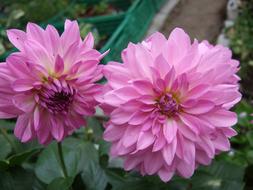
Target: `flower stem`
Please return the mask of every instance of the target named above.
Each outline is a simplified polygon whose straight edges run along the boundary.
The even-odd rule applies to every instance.
[[[63,172],[65,178],[69,177],[68,176],[67,170],[66,167],[64,160],[62,148],[62,146],[61,142],[59,142],[57,143],[58,153],[59,155],[61,168]]]
[[[18,149],[16,145],[13,141],[8,135],[6,131],[7,130],[1,127],[0,128],[1,132],[3,136],[6,140],[11,146],[17,154],[18,150]]]

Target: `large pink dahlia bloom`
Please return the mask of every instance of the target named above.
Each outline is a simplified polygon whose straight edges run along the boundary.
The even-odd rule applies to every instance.
[[[111,156],[121,156],[124,160],[124,169],[129,170],[134,169],[140,171],[142,175],[158,174],[163,181],[169,181],[175,173],[186,178],[192,176],[195,169],[199,164],[208,165],[217,153],[229,150],[230,144],[228,139],[237,133],[231,128],[237,121],[237,115],[228,110],[240,100],[241,96],[238,90],[238,78],[235,74],[238,70],[238,61],[231,59],[231,51],[219,45],[213,46],[206,42],[197,43],[196,39],[192,45],[188,35],[181,29],[176,28],[170,35],[168,41],[161,33],[156,33],[141,43],[137,44],[130,43],[122,53],[123,64],[112,62],[104,67],[104,74],[108,81],[103,94],[100,98],[101,106],[111,118],[105,127],[104,139],[112,143]]]
[[[0,63],[0,118],[11,118],[18,117],[14,133],[22,142],[26,142],[37,137],[41,144],[48,144],[53,138],[58,141],[62,141],[64,137],[70,134],[76,129],[85,124],[84,116],[89,116],[94,114],[97,102],[94,98],[101,88],[95,82],[102,78],[102,69],[98,64],[100,60],[103,56],[93,48],[94,39],[91,33],[87,35],[83,42],[80,37],[79,28],[77,22],[66,20],[65,25],[65,29],[61,37],[53,26],[49,25],[44,30],[35,24],[30,23],[27,25],[26,32],[14,29],[7,31],[9,40],[14,44],[19,51],[10,55],[7,59],[5,63]]]

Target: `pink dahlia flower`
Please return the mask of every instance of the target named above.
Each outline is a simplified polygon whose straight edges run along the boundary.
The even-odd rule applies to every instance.
[[[231,51],[219,45],[213,46],[206,41],[199,43],[195,40],[192,45],[188,35],[181,29],[176,28],[170,35],[168,41],[161,33],[156,33],[141,43],[137,44],[130,43],[122,53],[123,64],[112,62],[105,66],[103,72],[108,81],[103,94],[99,100],[105,112],[110,115],[110,121],[105,125],[104,139],[112,143],[111,156],[121,156],[124,160],[124,169],[129,170],[134,169],[140,171],[142,175],[149,175],[158,174],[163,181],[169,181],[174,174],[187,178],[193,175],[195,169],[199,164],[208,165],[216,154],[230,149],[229,138],[237,134],[231,127],[237,122],[237,115],[228,110],[241,99],[241,95],[238,91],[238,78],[235,74],[238,70],[238,61],[231,59]]]
[[[93,48],[94,40],[91,33],[87,35],[83,42],[80,37],[79,28],[77,22],[66,20],[65,25],[65,29],[60,37],[54,26],[48,25],[45,30],[32,23],[27,24],[26,32],[14,29],[6,31],[9,39],[19,51],[10,55],[5,62],[0,64],[0,103],[0,118],[13,118],[18,117],[14,133],[22,142],[26,142],[32,139],[37,138],[41,144],[47,144],[53,139],[59,141],[63,141],[64,137],[70,134],[76,129],[85,124],[84,116],[89,116],[94,114],[97,103],[93,97],[99,92],[100,88],[95,82],[102,78],[102,69],[98,64],[100,60],[103,56]]]

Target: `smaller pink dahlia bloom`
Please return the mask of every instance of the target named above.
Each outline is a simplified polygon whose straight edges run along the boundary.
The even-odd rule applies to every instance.
[[[103,109],[111,118],[105,127],[104,139],[112,143],[111,156],[121,156],[124,160],[124,169],[129,170],[134,169],[140,171],[142,175],[149,175],[158,174],[163,181],[169,181],[175,173],[183,177],[188,178],[193,175],[194,171],[199,164],[208,165],[216,154],[230,149],[229,138],[237,134],[231,127],[237,122],[237,115],[228,110],[240,100],[241,95],[238,91],[238,78],[235,74],[238,70],[239,61],[231,59],[231,50],[219,45],[213,46],[206,41],[199,43],[195,40],[192,44],[189,37],[182,29],[175,28],[167,40],[161,33],[156,33],[141,43],[137,44],[130,43],[122,53],[123,64],[112,62],[105,66],[103,72],[108,81],[103,94],[99,100]]]
[[[53,26],[48,25],[45,30],[32,23],[28,23],[27,27],[25,32],[15,29],[8,30],[7,33],[9,39],[19,51],[10,55],[5,62],[0,64],[0,96],[1,100],[0,107],[0,118],[13,118],[18,117],[14,133],[22,142],[26,142],[32,139],[37,138],[41,144],[48,144],[53,138],[60,142],[68,135],[85,124],[84,116],[90,116],[94,114],[97,101],[93,98],[100,90],[100,86],[94,83],[102,78],[102,68],[98,64],[103,56],[93,48],[94,40],[90,32],[82,42],[77,21],[72,21],[66,20],[65,25],[65,29],[61,36]]]

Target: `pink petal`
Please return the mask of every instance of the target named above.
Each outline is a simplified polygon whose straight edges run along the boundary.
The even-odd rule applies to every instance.
[[[5,113],[7,112],[1,110],[0,113],[0,118],[3,119],[16,118],[17,116],[17,115],[9,113]],[[8,108],[10,108],[9,106]]]
[[[184,145],[183,155],[183,159],[186,163],[190,163],[189,164],[194,162],[195,158],[195,154],[196,156],[195,152],[196,152],[194,143],[185,138],[184,139],[183,147]]]
[[[113,141],[117,140],[121,138],[125,131],[125,128],[123,126],[119,126],[109,125],[108,126],[105,130],[104,135],[103,133],[103,138],[107,141]]]
[[[172,64],[176,65],[182,58],[187,52],[191,44],[190,38],[189,37],[183,30],[179,28],[175,28],[171,33],[168,40],[168,49],[165,49],[164,47],[164,51],[166,50],[168,52],[164,52],[164,55],[168,56],[168,58],[172,63]]]
[[[26,142],[32,139],[33,137],[31,122],[28,114],[23,114],[25,115],[22,115],[18,117],[14,131],[15,136],[17,136],[22,142]]]
[[[177,166],[178,173],[183,177],[185,178],[189,178],[193,175],[195,167],[195,164],[194,163],[190,164],[187,163],[183,161],[181,161]]]
[[[33,89],[33,85],[31,80],[27,79],[19,79],[15,81],[12,86],[13,90],[17,91],[15,92],[20,92],[27,91]]]
[[[152,175],[160,170],[161,166],[162,168],[163,163],[163,159],[160,153],[155,153],[157,154],[149,154],[145,156],[144,161],[144,165],[145,171],[146,171],[148,175]]]
[[[135,99],[139,97],[140,97],[140,95],[134,88],[130,87],[125,87],[118,89],[114,91],[115,94],[122,99],[128,101],[126,100]]]
[[[73,109],[78,113],[82,115],[89,116],[94,115],[95,111],[94,107],[90,107],[87,103],[83,102],[74,102],[73,105]]]
[[[127,157],[124,163],[124,169],[127,171],[134,169],[142,160],[144,158],[140,157],[133,156],[131,157]]]
[[[35,106],[35,101],[32,95],[18,94],[13,97],[13,104],[18,108],[24,111],[25,112],[29,112],[33,110]]]
[[[162,150],[162,154],[165,161],[167,165],[171,165],[174,158],[177,147],[177,141],[175,138],[172,142],[172,143],[165,145]]]
[[[214,108],[215,104],[213,102],[206,100],[199,100],[201,101],[197,101],[195,105],[192,107],[187,107],[187,106],[185,103],[186,108],[184,109],[187,113],[194,114],[203,114],[208,112]]]
[[[52,124],[51,132],[53,137],[59,142],[63,140],[64,134],[64,127],[61,122],[61,121],[58,120],[58,119],[51,117],[51,126]]]
[[[177,123],[179,132],[185,137],[192,141],[196,141],[198,138],[198,137],[189,127],[182,123]]]
[[[167,88],[170,88],[168,89],[172,88],[172,86],[175,81],[175,70],[173,66],[172,67],[169,71],[168,70],[166,75],[165,76],[165,80],[164,78]]]
[[[161,53],[157,58],[156,57],[154,64],[155,62],[155,67],[159,72],[160,70],[160,74],[162,78],[163,77],[171,70],[171,66],[170,65]]]
[[[134,81],[133,84],[136,90],[140,93],[144,95],[146,94],[147,95],[153,95],[154,93],[153,89],[153,85],[148,81],[144,80],[136,80],[138,81]]]
[[[206,153],[207,152],[205,152],[201,150],[197,150],[196,155],[196,161],[200,163],[201,164],[205,165],[209,165],[211,163],[212,159],[213,158],[208,157]]]
[[[165,146],[166,142],[166,139],[162,136],[164,135],[161,135],[157,137],[153,146],[153,147],[152,151],[155,152],[160,150]]]
[[[71,45],[76,42],[81,42],[80,34],[79,29],[79,27],[77,21],[71,21],[67,19],[65,22],[64,31],[61,36],[61,41],[64,42],[62,45],[65,53],[66,51],[70,46]]]
[[[218,110],[215,112],[211,112],[206,114],[202,116],[202,118],[209,122],[213,125],[219,127],[226,127],[235,125],[237,122],[237,115],[233,112],[232,112],[225,110]]]
[[[172,172],[167,171],[169,170],[164,169],[160,169],[158,173],[158,174],[162,181],[166,182],[171,181],[169,180],[173,177],[174,173]]]
[[[149,118],[149,114],[148,114],[144,112],[143,112],[138,111],[134,113],[131,117],[128,122],[130,125],[138,125],[142,124]]]
[[[128,126],[126,130],[123,137],[122,142],[125,147],[128,147],[132,145],[137,142],[139,135],[139,131],[140,131],[139,127],[133,126]]]
[[[40,65],[46,69],[47,70],[51,72],[53,71],[54,66],[53,62],[53,57],[47,50],[43,45],[36,41],[32,40],[26,40],[24,44],[25,53],[28,55],[29,55],[30,60],[35,63]]]
[[[41,110],[41,113],[40,113],[43,117],[43,119],[40,119],[39,122],[38,130],[36,131],[37,137],[39,141],[40,144],[46,145],[52,140],[51,129],[51,119],[48,112],[45,110]]]
[[[167,141],[167,142],[169,145],[176,136],[177,132],[177,123],[173,120],[168,119],[168,120],[163,126],[163,132],[164,136]]]
[[[160,54],[161,54],[162,48],[165,44],[166,44],[167,40],[164,35],[158,32],[156,32],[150,36],[146,41],[147,42],[149,43],[147,44],[151,44],[151,51],[154,55],[154,57],[155,57]]]
[[[9,29],[11,30],[7,30],[7,34],[8,38],[12,44],[16,47],[21,51],[23,51],[24,41],[26,40],[26,36],[25,32],[24,32],[20,30],[14,29]]]
[[[60,37],[58,32],[52,25],[48,25],[46,28],[47,39],[48,39],[47,43],[47,47],[49,47],[49,49],[53,55],[57,55],[59,49],[60,43]]]
[[[238,134],[237,133],[233,128],[220,128],[224,134],[225,135],[227,135],[225,136],[230,138]]]
[[[151,133],[153,132],[147,131],[145,132],[141,132],[138,139],[137,146],[137,150],[142,150],[150,146],[155,140],[155,136]]]
[[[58,55],[57,55],[55,63],[55,68],[54,69],[57,74],[61,74],[64,70],[64,62],[62,58]]]
[[[133,113],[126,111],[122,110],[124,109],[119,108],[117,109],[116,109],[112,112],[111,117],[111,121],[116,124],[123,124],[129,121],[133,114]]]
[[[213,158],[215,154],[215,148],[212,142],[209,138],[204,136],[200,136],[201,141],[197,144],[207,153],[207,155],[211,158]]]
[[[187,97],[188,97],[187,100],[191,99],[194,100],[195,100],[203,95],[208,92],[209,88],[210,88],[209,85],[205,84],[201,84],[193,88],[188,92]]]
[[[85,38],[83,42],[85,46],[90,47],[88,48],[93,48],[94,44],[94,38],[91,32],[89,32]]]
[[[33,23],[28,23],[26,28],[27,34],[27,38],[30,38],[28,39],[36,41],[40,44],[45,46],[43,47],[47,47],[45,45],[46,41],[44,37],[45,31],[39,26]]]
[[[110,51],[110,49],[109,49],[103,53],[99,56],[99,60],[103,59]]]
[[[188,128],[197,135],[199,134],[199,126],[197,118],[196,118],[193,116],[189,114],[182,113],[181,112],[179,116],[181,120],[187,127],[190,127]]]
[[[36,132],[38,130],[40,125],[39,126],[40,120],[40,113],[39,108],[40,107],[36,106],[34,112],[34,128]]]
[[[212,141],[213,144],[216,150],[217,149],[223,151],[228,151],[230,148],[230,143],[227,137],[224,135],[218,133],[215,139],[213,140]]]

